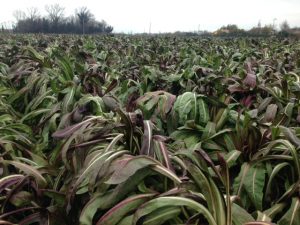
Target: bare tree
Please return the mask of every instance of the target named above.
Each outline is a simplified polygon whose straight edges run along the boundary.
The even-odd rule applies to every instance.
[[[51,22],[55,25],[57,25],[63,17],[64,13],[64,11],[65,9],[58,4],[53,4],[55,5],[47,5],[46,4],[45,9],[48,14],[48,16]]]
[[[38,8],[33,7],[27,9],[26,14],[22,11],[18,10],[14,12],[14,16],[17,21],[12,25],[7,25],[8,28],[13,27],[15,32],[26,33],[84,33],[108,33],[112,32],[113,28],[107,24],[104,20],[100,21],[97,21],[92,13],[85,7],[77,9],[73,15],[68,17],[64,17],[64,8],[57,4],[44,6],[47,12],[46,16],[42,16],[39,12]],[[5,30],[5,24],[0,24],[0,32],[1,30],[1,25],[3,25],[3,30]]]
[[[281,31],[287,31],[291,28],[290,27],[287,21],[286,20],[280,24],[280,27]]]
[[[25,19],[26,17],[26,16],[25,12],[24,12],[20,10],[15,10],[13,13],[13,15],[17,22],[18,22]]]
[[[30,20],[34,20],[40,17],[40,14],[38,8],[34,7],[29,8],[27,9],[28,13],[28,15],[27,15]]]
[[[259,20],[257,27],[260,28],[262,27],[261,22],[261,20]]]
[[[82,27],[82,32],[84,35],[85,31],[85,27],[88,22],[92,19],[93,19],[93,15],[86,7],[82,7],[77,10],[76,9],[76,14]]]

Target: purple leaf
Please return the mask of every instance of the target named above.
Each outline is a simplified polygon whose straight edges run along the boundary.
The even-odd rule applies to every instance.
[[[27,208],[23,208],[9,211],[9,212],[1,214],[0,216],[0,220],[6,217],[16,214],[21,212],[33,210],[37,210],[41,208],[39,207],[25,207]]]
[[[156,194],[139,194],[141,195],[136,195],[128,198],[119,203],[104,214],[96,224],[96,225],[100,225],[117,224],[115,223],[119,221],[129,212],[135,210],[141,205],[153,197]]]
[[[8,222],[9,221],[0,220],[0,224],[7,225],[15,225],[15,224]]]
[[[300,114],[298,114],[297,118],[297,122],[300,123]]]
[[[244,80],[243,79],[243,84],[250,87],[251,88],[255,88],[256,86],[256,75],[252,73],[247,73],[247,74]]]
[[[21,175],[12,175],[5,177],[1,179],[0,180],[0,193],[5,189],[8,187],[13,185],[19,182],[25,178],[25,176]]]
[[[272,104],[268,105],[268,106],[266,110],[266,112],[264,116],[264,121],[267,122],[271,122],[275,119],[278,107],[276,104]]]
[[[47,219],[48,218],[44,218],[41,213],[35,213],[33,214],[32,214],[26,217],[26,218],[19,222],[19,225],[24,225],[36,223],[41,224],[47,225],[48,224]]]
[[[144,156],[138,156],[136,157],[123,160],[122,161],[117,163],[115,169],[114,167],[114,172],[108,181],[104,183],[111,184],[117,184],[125,182],[130,177],[132,176],[139,170],[146,167],[157,164],[152,158]]]
[[[247,91],[248,90],[246,90],[241,86],[239,85],[241,84],[232,84],[234,85],[229,85],[228,89],[230,93],[236,93],[234,92],[243,93]]]
[[[249,95],[245,97],[241,100],[241,104],[248,108],[251,106],[254,100],[253,98],[254,96]]]
[[[105,95],[111,91],[116,87],[118,83],[116,79],[113,79],[111,83],[109,85],[105,91],[104,95]]]
[[[83,125],[88,122],[89,122],[94,119],[96,118],[91,118],[89,119],[88,119],[77,124],[72,125],[65,128],[61,130],[59,130],[53,133],[52,136],[54,138],[65,138],[71,136],[75,131],[79,130],[82,126]]]
[[[157,141],[159,149],[163,157],[164,163],[163,161],[163,165],[171,171],[174,171],[173,167],[172,167],[170,158],[169,153],[166,147],[164,142],[160,140]]]

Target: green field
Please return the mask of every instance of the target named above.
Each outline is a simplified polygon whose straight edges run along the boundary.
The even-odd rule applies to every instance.
[[[289,225],[300,225],[300,41],[274,39],[204,39],[188,37],[162,36],[99,36],[11,35],[0,35],[0,224],[101,225],[174,225],[178,224],[203,225],[264,225],[268,224]]]

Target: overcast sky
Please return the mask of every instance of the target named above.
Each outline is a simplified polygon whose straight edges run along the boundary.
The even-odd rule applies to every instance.
[[[184,31],[206,30],[213,31],[223,25],[232,24],[237,24],[240,28],[248,29],[256,25],[260,20],[262,25],[275,23],[278,26],[282,21],[287,20],[291,26],[300,26],[300,0],[83,0],[76,1],[68,0],[46,0],[9,0],[2,3],[0,10],[0,24],[8,24],[14,21],[13,12],[18,9],[25,11],[31,7],[37,7],[42,15],[46,14],[44,6],[58,3],[65,8],[65,15],[68,16],[74,13],[75,9],[82,6],[88,7],[98,20],[104,19],[107,23],[113,26],[115,32],[148,32],[151,22],[151,32],[171,32],[179,30]]]

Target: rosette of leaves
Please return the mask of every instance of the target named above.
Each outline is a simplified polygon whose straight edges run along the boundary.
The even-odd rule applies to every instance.
[[[183,125],[189,120],[193,120],[196,124],[201,125],[205,125],[210,119],[208,108],[208,106],[205,101],[202,95],[198,95],[197,93],[189,92],[185,92],[185,93],[177,97],[176,101],[174,104],[174,122],[178,122],[179,125]]]
[[[173,107],[173,105],[176,99],[176,96],[164,91],[156,91],[154,92],[148,92],[143,96],[137,99],[136,102],[137,107],[141,109],[143,113],[145,119],[147,120],[151,119],[159,128],[163,128],[166,123],[170,118],[169,116]]]

